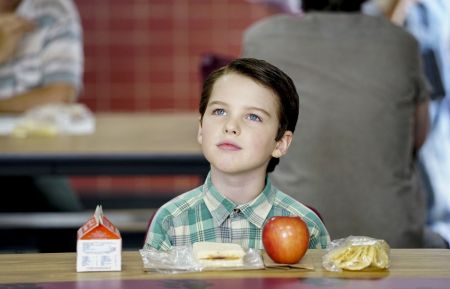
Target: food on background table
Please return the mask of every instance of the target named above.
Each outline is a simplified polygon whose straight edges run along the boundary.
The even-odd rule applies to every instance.
[[[245,255],[243,248],[239,244],[229,243],[203,242],[198,242],[193,244],[193,254],[196,260],[201,264],[207,267],[239,267],[244,265],[243,258]]]
[[[84,105],[79,103],[65,104],[56,104],[52,103],[34,107],[27,111],[18,118],[10,134],[14,137],[18,138],[35,137],[54,137],[58,135],[77,135],[90,134],[95,131],[95,118],[91,111]]]
[[[282,264],[293,264],[298,263],[305,254],[309,245],[309,231],[307,226],[301,218],[297,216],[277,216],[270,218],[264,226],[262,234],[262,239],[265,251],[274,262]]]
[[[390,264],[389,252],[390,250],[389,245],[383,240],[362,236],[351,236],[345,239],[340,239],[332,242],[332,248],[328,253],[323,256],[323,265],[327,270],[332,271],[350,270],[355,271],[367,269],[376,269],[380,270],[387,269]]]
[[[58,130],[56,126],[52,124],[45,122],[39,122],[25,121],[21,122],[15,126],[11,133],[11,135],[17,138],[25,138],[30,136],[41,137],[53,137],[58,134]]]

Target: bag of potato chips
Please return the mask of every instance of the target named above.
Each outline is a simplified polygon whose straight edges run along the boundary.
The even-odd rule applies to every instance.
[[[364,236],[351,236],[341,239],[333,240],[330,245],[327,252],[322,259],[322,264],[325,270],[339,272],[343,270],[357,271],[366,269],[375,270],[383,270],[389,268],[390,264],[390,247],[384,240],[371,238]]]

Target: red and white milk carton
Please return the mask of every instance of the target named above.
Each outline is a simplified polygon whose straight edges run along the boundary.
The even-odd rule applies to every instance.
[[[100,271],[121,271],[121,262],[122,240],[119,230],[111,223],[109,219],[104,216],[101,206],[97,206],[94,215],[82,226],[77,230],[77,272]]]

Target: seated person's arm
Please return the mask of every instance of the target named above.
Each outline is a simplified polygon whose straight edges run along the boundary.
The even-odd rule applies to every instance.
[[[420,148],[424,143],[426,139],[429,127],[428,100],[417,103],[415,114],[415,127],[414,154],[417,154]],[[380,5],[386,16],[389,19],[394,23],[402,27],[405,24],[406,14],[410,5],[414,4],[415,0],[397,0],[395,1],[378,1],[378,5]]]
[[[81,89],[81,81],[83,66],[83,55],[81,27],[74,11],[73,15],[69,13],[67,17],[63,17],[53,24],[46,26],[46,32],[45,37],[46,45],[39,51],[41,67],[37,68],[41,73],[42,79],[40,83],[36,83],[23,92],[13,95],[9,98],[4,99],[0,99],[0,113],[4,112],[11,113],[20,113],[39,105],[54,103],[67,103],[74,102]],[[0,15],[0,24],[6,24],[17,28],[0,28],[0,34],[10,40],[12,46],[16,47],[21,44],[26,45],[16,40],[14,42],[15,37],[23,38],[24,34],[34,29],[38,29],[32,22],[16,15],[12,14],[8,14],[8,18]],[[3,50],[0,42],[0,66],[1,62],[2,49],[5,56],[13,57],[15,54],[8,53],[7,44]]]
[[[417,153],[421,146],[422,146],[426,139],[429,128],[429,121],[428,104],[429,104],[428,100],[424,101],[417,104],[415,112],[415,135],[414,148],[414,152]]]
[[[23,18],[12,13],[7,13],[3,14],[0,14],[0,64],[9,60],[13,56],[16,49],[18,43],[23,37],[27,32],[31,31],[34,27],[33,23]]]
[[[29,91],[15,96],[11,98],[5,99],[0,99],[0,113],[4,112],[9,113],[20,113],[25,111],[36,106],[45,104],[54,103],[69,103],[73,102],[76,98],[76,89],[72,85],[65,83],[54,83],[38,88],[33,89]]]

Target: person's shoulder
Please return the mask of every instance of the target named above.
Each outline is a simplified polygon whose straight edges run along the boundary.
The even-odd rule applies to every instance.
[[[301,217],[303,221],[307,224],[310,232],[311,238],[310,248],[326,248],[330,240],[329,234],[319,214],[316,210],[309,207],[298,201],[292,197],[288,195],[273,187],[276,191],[276,195],[272,211],[273,215],[284,215],[297,216]]]
[[[298,201],[291,196],[283,192],[276,188],[275,187],[276,192],[275,205],[291,211],[307,211],[309,210],[307,206]]]
[[[71,0],[28,0],[19,8],[20,13],[30,17],[35,18],[39,21],[44,21],[53,23],[56,22],[69,19],[75,19],[79,22],[79,15],[75,3]]]
[[[320,24],[325,27],[339,27],[340,31],[346,31],[346,37],[349,38],[356,37],[362,41],[366,41],[369,43],[373,43],[380,42],[380,46],[386,47],[416,45],[417,42],[413,35],[400,26],[395,24],[385,17],[381,16],[369,15],[361,13],[313,13],[307,17],[315,17],[321,19]]]
[[[200,186],[182,194],[172,199],[163,205],[159,208],[157,214],[161,217],[165,217],[170,216],[175,218],[181,215],[188,210],[192,209],[198,205],[203,202],[203,198],[204,194],[203,193],[202,186]]]
[[[414,36],[409,33],[402,27],[394,24],[384,17],[367,15],[360,13],[341,13],[319,12],[313,12],[302,15],[276,14],[257,21],[248,28],[245,33],[247,35],[267,34],[272,32],[279,33],[289,33],[289,31],[309,31],[321,29],[331,28],[331,30],[339,29],[349,34],[354,33],[361,36],[367,35],[367,36],[375,39],[380,38],[385,38],[392,39],[396,44],[400,41],[413,43],[416,42]]]
[[[275,210],[284,210],[288,212],[292,215],[296,215],[300,216],[304,219],[310,220],[312,223],[316,223],[320,221],[319,212],[316,211],[297,200],[285,193],[277,189],[276,190],[276,197],[274,203]]]
[[[248,31],[254,32],[257,31],[267,31],[267,28],[283,28],[287,25],[296,25],[297,22],[302,20],[302,17],[294,16],[296,15],[282,14],[276,14],[271,16],[263,18],[255,22],[249,27]]]

